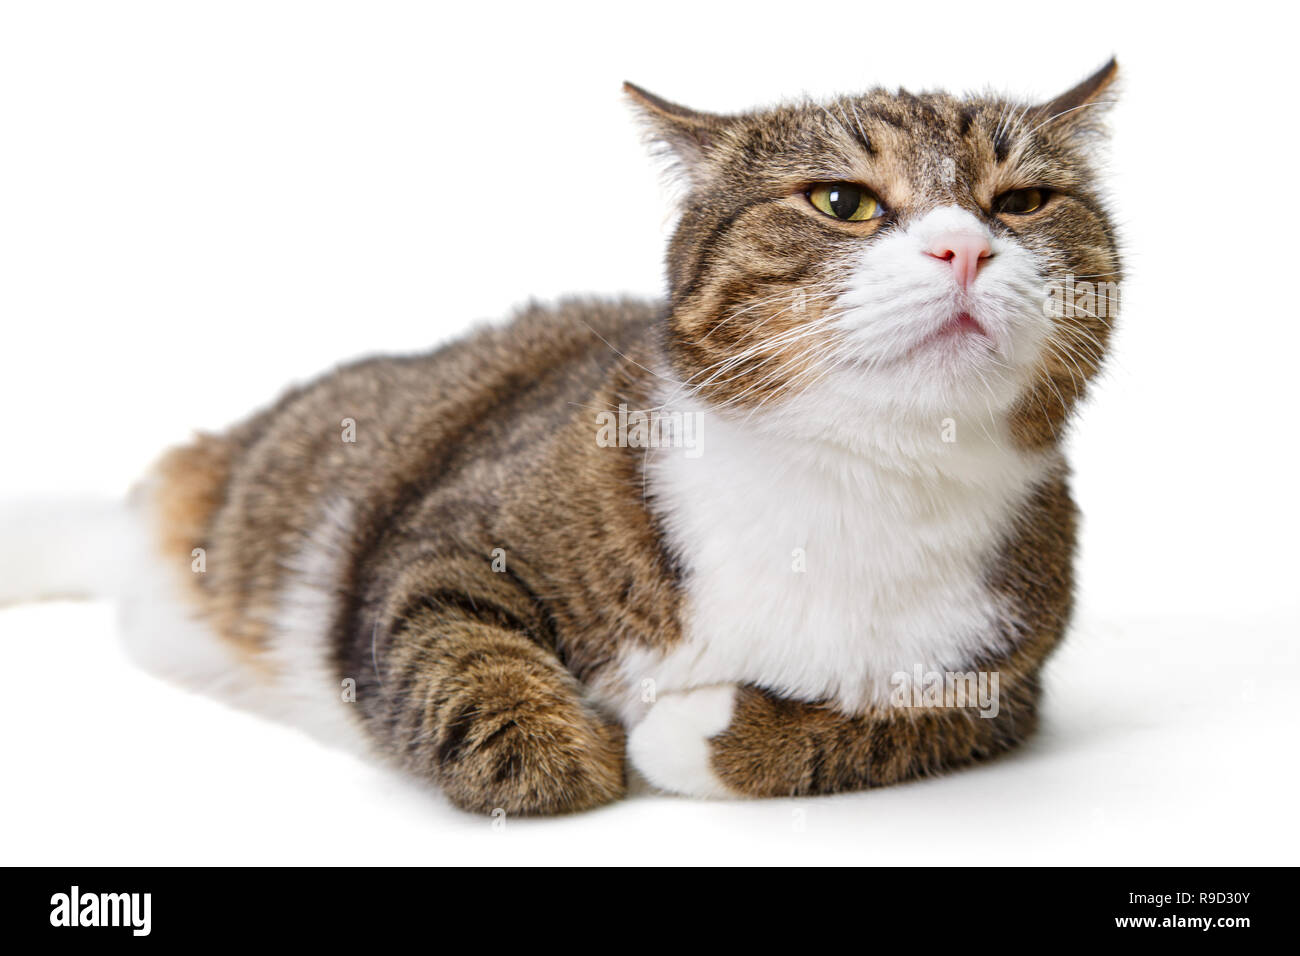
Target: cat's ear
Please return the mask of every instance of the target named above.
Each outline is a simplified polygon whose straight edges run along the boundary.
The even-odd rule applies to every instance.
[[[666,148],[674,164],[691,180],[695,179],[705,157],[714,146],[730,122],[729,117],[696,111],[667,101],[629,82],[624,82],[623,90],[647,126],[652,142]]]
[[[1071,89],[1049,101],[1034,108],[1031,113],[1042,126],[1050,124],[1054,127],[1072,131],[1084,132],[1099,130],[1101,117],[1114,102],[1118,64],[1113,56],[1104,66]]]

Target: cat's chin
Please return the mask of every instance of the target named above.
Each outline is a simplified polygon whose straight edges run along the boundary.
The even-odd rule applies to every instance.
[[[940,382],[953,384],[987,375],[997,370],[1000,363],[997,345],[988,333],[955,322],[927,336],[909,348],[905,354],[895,360],[895,364],[914,370],[916,374],[931,377]]]
[[[951,387],[967,382],[977,383],[1008,368],[997,340],[967,313],[961,313],[939,328],[920,337],[895,353],[881,356],[855,356],[843,362],[844,366],[871,381],[882,377],[910,379],[918,384],[929,383]]]
[[[988,337],[972,331],[949,333],[918,344],[903,355],[891,357],[886,361],[872,361],[869,357],[844,361],[838,370],[825,376],[816,386],[789,402],[783,410],[787,416],[821,412],[845,424],[868,421],[878,425],[892,421],[908,427],[930,427],[930,423],[953,416],[1004,417],[1015,405],[1024,386],[1023,377],[1005,363]]]

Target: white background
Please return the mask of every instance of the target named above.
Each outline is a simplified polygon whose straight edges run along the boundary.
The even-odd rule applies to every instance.
[[[109,605],[52,604],[1,611],[0,862],[45,864],[480,862],[1226,863],[1293,862],[1296,854],[1296,403],[1295,68],[1291,29],[1246,3],[1173,13],[1154,5],[771,3],[493,6],[485,3],[41,3],[0,6],[0,500],[50,493],[121,493],[161,449],[197,428],[218,428],[272,398],[284,385],[366,352],[423,349],[527,300],[581,291],[659,293],[666,199],[618,92],[624,78],[696,107],[726,112],[792,96],[888,87],[1002,90],[1036,98],[1061,92],[1116,52],[1123,72],[1123,102],[1114,113],[1113,194],[1130,270],[1114,363],[1075,431],[1076,492],[1085,513],[1078,625],[1050,671],[1044,733],[1017,755],[977,770],[890,790],[803,801],[709,803],[643,794],[585,817],[492,826],[393,774],[133,672],[119,650]]]

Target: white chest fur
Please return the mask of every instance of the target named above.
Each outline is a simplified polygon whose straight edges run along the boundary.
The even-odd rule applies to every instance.
[[[635,688],[651,680],[657,693],[725,682],[750,682],[798,699],[830,699],[848,713],[888,701],[895,673],[966,671],[975,655],[998,645],[998,624],[1008,613],[986,586],[990,565],[1019,507],[1052,462],[1013,451],[1007,436],[966,435],[961,450],[937,448],[936,459],[919,470],[889,456],[858,454],[830,442],[786,440],[706,412],[700,452],[694,458],[677,449],[656,449],[646,476],[667,537],[687,568],[684,639],[666,654],[635,650],[624,658],[623,676]]]

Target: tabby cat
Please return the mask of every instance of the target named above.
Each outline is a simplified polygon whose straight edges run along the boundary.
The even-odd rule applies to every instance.
[[[660,790],[705,797],[821,794],[896,783],[989,758],[1024,740],[1036,724],[1043,663],[1068,627],[1076,527],[1061,433],[1107,351],[1120,274],[1116,240],[1095,179],[1114,62],[1050,103],[879,91],[728,116],[694,112],[629,85],[624,90],[680,176],[682,199],[668,253],[666,302],[575,299],[523,312],[427,355],[365,359],[293,390],[243,423],[168,452],[122,506],[14,510],[6,519],[1,598],[112,592],[121,602],[131,652],[167,676],[400,763],[471,812],[548,815],[596,807],[624,794],[631,768]],[[976,676],[996,700],[948,699],[956,676]],[[1050,308],[1060,288],[1097,287],[1080,307]],[[111,543],[115,561],[100,562],[93,535]]]

